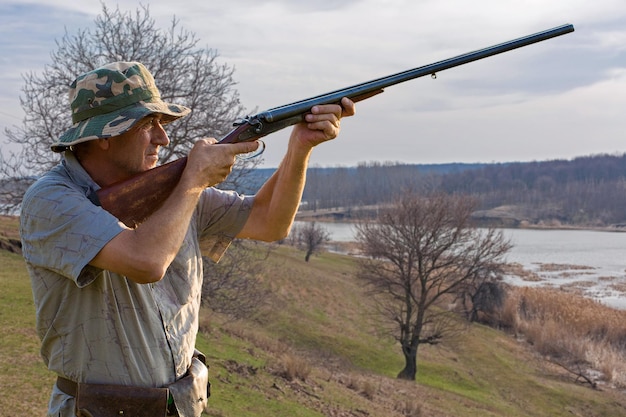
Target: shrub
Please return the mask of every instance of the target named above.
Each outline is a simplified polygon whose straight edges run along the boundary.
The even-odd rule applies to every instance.
[[[311,367],[307,360],[299,356],[287,353],[282,356],[278,366],[278,374],[290,382],[298,379],[305,382],[311,372]]]

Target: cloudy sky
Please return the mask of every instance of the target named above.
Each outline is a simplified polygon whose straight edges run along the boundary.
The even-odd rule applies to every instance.
[[[358,116],[344,120],[341,138],[316,149],[312,164],[326,166],[352,166],[363,161],[386,161],[411,163],[498,162],[561,159],[594,154],[626,152],[626,8],[623,0],[280,0],[188,0],[181,2],[169,0],[124,0],[119,9],[130,12],[147,3],[152,17],[166,29],[175,15],[181,27],[195,33],[203,45],[217,50],[222,62],[234,67],[242,104],[250,111],[262,110],[423,65],[568,23],[574,24],[576,32],[439,73],[437,78],[424,77],[388,88],[385,93],[358,104]],[[72,2],[65,0],[0,0],[0,142],[5,141],[4,128],[20,124],[23,116],[19,102],[25,72],[41,72],[66,30],[71,34],[88,27],[103,8],[100,0]],[[266,138],[265,166],[276,166],[285,150],[287,131]],[[118,7],[118,2],[104,0],[108,8]]]

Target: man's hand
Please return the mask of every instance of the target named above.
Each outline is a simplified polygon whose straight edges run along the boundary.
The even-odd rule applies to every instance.
[[[206,188],[223,182],[230,173],[238,155],[254,151],[259,146],[259,142],[245,142],[230,144],[216,144],[217,140],[214,138],[206,138],[197,141],[189,154],[187,165],[183,174],[183,179],[189,182],[190,186],[195,186]]]
[[[295,126],[291,136],[291,140],[303,146],[311,148],[323,142],[334,139],[340,133],[340,121],[342,117],[347,117],[355,115],[355,106],[353,102],[347,98],[343,98],[340,105],[331,104],[314,106],[310,113],[306,114],[304,122]]]
[[[311,113],[305,116],[305,121],[295,126],[290,137],[289,148],[278,169],[266,182],[256,195],[250,215],[247,221],[237,237],[269,241],[279,240],[287,236],[300,203],[304,186],[309,157],[313,147],[323,142],[333,139],[340,133],[340,118],[355,115],[355,106],[351,100],[344,98],[340,105],[323,105],[315,106],[311,109]]]

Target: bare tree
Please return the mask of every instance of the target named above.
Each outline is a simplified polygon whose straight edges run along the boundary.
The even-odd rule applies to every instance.
[[[311,256],[320,252],[324,244],[330,240],[330,235],[324,228],[315,222],[306,222],[304,225],[294,228],[291,233],[297,245],[300,249],[305,251],[305,261],[308,262]]]
[[[203,266],[204,279],[202,289],[202,302],[214,311],[224,314],[230,318],[237,319],[249,318],[258,312],[270,295],[270,291],[262,285],[259,277],[263,275],[266,267],[264,262],[272,249],[271,245],[251,241],[235,240],[218,264],[208,259],[204,259]]]
[[[25,84],[20,102],[26,114],[21,127],[6,130],[9,141],[19,145],[21,150],[10,155],[0,155],[0,184],[0,208],[14,213],[29,182],[58,163],[60,157],[48,148],[72,123],[68,97],[68,86],[77,76],[107,63],[120,60],[141,62],[152,72],[163,99],[190,107],[193,111],[190,115],[176,122],[165,126],[171,145],[162,149],[159,158],[161,163],[186,155],[198,138],[212,136],[219,138],[232,129],[232,122],[243,114],[244,108],[240,103],[233,76],[234,69],[225,64],[218,63],[216,50],[201,47],[195,35],[179,27],[179,21],[174,17],[168,30],[161,30],[151,17],[147,6],[142,6],[134,13],[108,9],[103,2],[102,12],[87,29],[80,30],[74,35],[66,33],[51,55],[52,61],[40,75],[32,73],[24,75]],[[212,296],[211,307],[233,317],[241,317],[251,314],[258,306],[261,291],[253,271],[260,272],[259,263],[255,258],[258,252],[251,252],[241,245],[231,248],[219,266],[208,266],[204,289],[205,298]],[[239,188],[252,167],[259,163],[259,158],[238,162],[227,182],[219,186]]]
[[[360,262],[359,277],[365,281],[391,333],[400,343],[405,360],[405,367],[397,376],[402,379],[415,380],[417,372],[417,355],[420,344],[437,344],[445,337],[449,329],[450,315],[444,304],[454,299],[456,293],[469,284],[485,279],[491,271],[497,271],[501,265],[500,259],[511,247],[502,234],[493,229],[481,230],[471,227],[470,216],[476,206],[476,201],[466,196],[452,196],[441,194],[426,196],[406,193],[389,209],[381,213],[376,222],[364,222],[357,225],[357,241],[365,257]]]
[[[68,96],[68,87],[75,77],[109,62],[121,60],[142,62],[153,74],[164,100],[188,106],[192,109],[192,115],[166,126],[171,144],[160,152],[161,163],[186,155],[198,138],[210,136],[219,138],[231,130],[233,121],[244,113],[233,78],[234,69],[217,61],[218,55],[215,50],[200,47],[196,35],[179,27],[179,21],[174,17],[168,30],[161,30],[150,16],[148,6],[143,6],[134,13],[108,9],[103,3],[102,12],[89,27],[72,35],[68,33],[57,43],[57,49],[51,53],[52,62],[46,66],[42,74],[29,73],[24,75],[23,95],[19,99],[26,115],[21,126],[6,129],[8,140],[20,146],[20,150],[9,155],[0,155],[0,177],[13,178],[39,175],[58,163],[60,157],[48,148],[71,124]],[[15,195],[4,194],[4,203],[16,206]]]

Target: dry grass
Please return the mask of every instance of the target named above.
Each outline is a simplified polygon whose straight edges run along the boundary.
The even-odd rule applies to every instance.
[[[403,416],[410,417],[422,417],[422,407],[420,403],[412,399],[406,399],[405,401],[399,404],[398,410]]]
[[[19,233],[18,228],[19,222],[19,218],[15,216],[0,215],[0,236],[4,236],[13,239],[19,239]]]
[[[544,281],[544,279],[534,272],[528,270],[524,268],[524,266],[518,263],[511,263],[506,265],[505,269],[507,274],[520,277],[522,280],[530,282],[537,282]]]
[[[310,374],[311,374],[312,368],[307,359],[301,356],[290,353],[287,353],[282,355],[276,367],[276,374],[281,376],[288,381],[292,381],[297,380],[306,381]]]
[[[621,388],[626,388],[626,311],[613,309],[593,300],[570,293],[548,288],[537,288],[521,287],[513,288],[503,308],[501,316],[501,324],[511,329],[518,335],[522,335],[541,354],[565,366],[586,364],[588,368],[601,372],[598,378]]]

